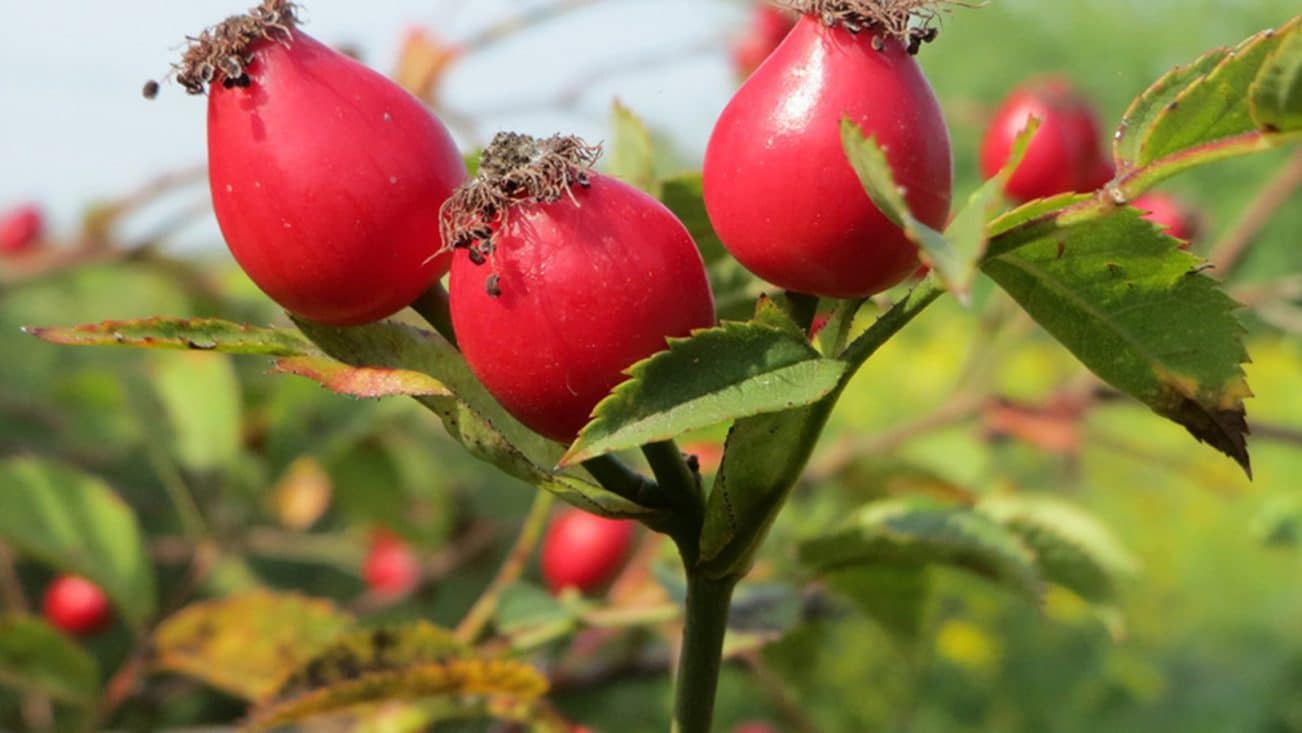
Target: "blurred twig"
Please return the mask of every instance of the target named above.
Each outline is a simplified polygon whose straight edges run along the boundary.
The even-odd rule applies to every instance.
[[[1222,280],[1228,279],[1240,263],[1262,230],[1270,221],[1278,209],[1288,202],[1302,184],[1302,150],[1295,152],[1281,170],[1265,184],[1253,203],[1244,213],[1241,218],[1212,249],[1209,259],[1215,266]]]
[[[810,716],[788,690],[783,680],[767,666],[759,652],[749,652],[739,656],[747,664],[754,678],[767,693],[769,698],[789,725],[789,730],[805,733],[821,733],[820,729]]]
[[[515,543],[497,574],[456,627],[455,636],[462,643],[472,644],[477,640],[489,623],[496,609],[500,595],[507,587],[516,582],[523,572],[530,556],[541,539],[549,517],[554,498],[552,494],[538,490]]]

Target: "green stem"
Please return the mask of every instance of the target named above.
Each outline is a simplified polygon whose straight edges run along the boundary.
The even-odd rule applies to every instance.
[[[663,508],[665,503],[656,483],[629,468],[613,455],[603,455],[583,462],[583,466],[602,487],[622,497],[640,505],[655,508]]]
[[[730,578],[716,580],[694,574],[689,575],[686,604],[686,621],[677,675],[673,733],[710,733],[732,592],[736,581]]]
[[[495,577],[455,629],[455,639],[466,644],[472,644],[483,634],[496,610],[501,593],[518,580],[535,548],[541,539],[554,501],[553,495],[544,491],[537,491],[532,505],[524,521],[519,536]]]
[[[441,283],[436,283],[411,303],[410,307],[423,318],[455,348],[458,344],[451,319],[448,293]]]
[[[705,498],[699,475],[688,466],[682,453],[674,441],[668,440],[645,445],[642,449],[656,477],[660,490],[673,513],[676,525],[671,533],[688,567],[694,565],[699,554],[700,534],[704,519]]]

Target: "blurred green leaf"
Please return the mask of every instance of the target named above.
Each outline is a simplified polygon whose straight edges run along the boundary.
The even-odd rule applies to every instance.
[[[859,566],[912,567],[930,564],[945,565],[973,572],[1014,592],[1033,602],[1038,602],[1042,588],[1034,556],[1018,537],[985,516],[969,508],[943,505],[927,499],[907,498],[871,503],[855,513],[843,526],[802,544],[798,550],[801,561],[816,571],[826,572]]]
[[[794,408],[820,400],[835,388],[847,367],[844,363],[823,358],[798,332],[795,336],[758,323],[728,322],[717,328],[699,331],[685,339],[670,339],[669,348],[628,368],[631,378],[620,385],[594,409],[594,416],[562,459],[560,465],[573,465],[597,456],[671,438],[688,431],[759,414]]]
[[[1178,249],[1178,242],[1163,234],[1132,209],[1119,209],[1110,215],[1064,229],[1051,228],[1017,250],[985,261],[984,270],[1046,329],[1102,379],[1188,429],[1190,433],[1234,459],[1250,474],[1244,399],[1250,394],[1241,365],[1249,358],[1242,343],[1243,329],[1233,312],[1238,307],[1212,280],[1197,270],[1198,259]]]
[[[1302,128],[1302,33],[1298,29],[1299,21],[1295,19],[1291,26],[1293,30],[1285,35],[1256,78],[1251,90],[1251,114],[1258,127],[1267,131],[1282,131]]]
[[[273,369],[280,373],[304,377],[337,394],[361,398],[378,398],[394,396],[450,396],[449,392],[436,380],[422,373],[410,370],[385,368],[353,367],[325,357],[301,356],[278,359]]]
[[[161,354],[152,367],[152,383],[173,430],[160,436],[171,441],[181,463],[193,472],[215,471],[229,465],[241,455],[242,405],[239,380],[229,358],[215,354]]]
[[[61,702],[83,707],[93,706],[101,693],[97,661],[74,641],[48,625],[44,620],[24,615],[0,616],[0,684],[28,692],[44,693]]]
[[[4,501],[0,517],[0,540],[62,571],[84,576],[101,587],[121,612],[125,622],[138,629],[144,626],[155,611],[155,581],[141,532],[132,510],[101,480],[68,467],[35,459],[19,458],[0,462],[0,500]]]
[[[614,135],[607,159],[608,170],[613,176],[654,196],[658,195],[655,168],[655,153],[651,136],[644,122],[630,109],[618,100],[612,103],[611,119]]]
[[[294,356],[313,352],[311,345],[298,334],[286,329],[259,327],[213,319],[182,320],[162,318],[153,318],[136,321],[109,321],[66,328],[26,327],[25,332],[48,342],[62,345],[93,346],[115,345],[145,348],[215,351],[237,354],[277,356]]]
[[[827,574],[827,580],[831,587],[854,602],[860,611],[876,621],[902,641],[913,642],[921,638],[927,622],[927,604],[930,597],[931,583],[929,572],[924,564],[895,566],[870,566],[850,567],[832,571]]]
[[[328,602],[296,594],[256,591],[192,604],[167,618],[154,632],[155,667],[194,678],[233,695],[249,700],[261,699],[277,690],[289,671],[310,659],[354,625],[353,618]]]
[[[573,610],[562,603],[544,589],[530,583],[520,582],[510,586],[503,591],[499,598],[494,617],[494,626],[500,632],[507,635],[523,630],[556,624],[577,624],[579,618]]]
[[[755,297],[768,288],[727,252],[714,230],[704,204],[701,173],[697,172],[666,179],[660,183],[662,201],[686,226],[702,255],[715,299],[717,316],[721,320],[742,320],[749,317]]]

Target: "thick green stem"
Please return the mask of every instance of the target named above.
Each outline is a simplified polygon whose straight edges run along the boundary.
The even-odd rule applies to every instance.
[[[659,488],[656,483],[629,468],[613,455],[604,455],[584,461],[582,465],[602,487],[622,497],[640,505],[655,508],[663,508],[667,505],[663,497],[659,495]]]
[[[731,578],[716,580],[693,574],[689,575],[686,605],[686,622],[678,668],[673,733],[710,733],[732,592],[736,581]]]
[[[669,532],[677,545],[687,567],[694,565],[699,555],[700,535],[704,519],[705,499],[699,475],[688,466],[682,453],[673,440],[646,444],[642,449],[657,480],[659,489],[672,513],[674,526],[669,528]]]
[[[454,347],[458,345],[452,323],[448,293],[441,283],[436,283],[412,303],[410,307],[423,318]]]

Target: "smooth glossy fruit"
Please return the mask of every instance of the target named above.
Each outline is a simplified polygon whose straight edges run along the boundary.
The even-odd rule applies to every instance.
[[[108,625],[112,615],[108,598],[99,586],[80,576],[64,575],[56,578],[47,588],[43,597],[43,614],[51,625],[69,634],[77,636],[90,636],[102,630]]]
[[[575,182],[554,201],[512,204],[503,227],[499,220],[492,225],[491,255],[465,246],[455,252],[449,287],[452,322],[464,356],[478,379],[511,414],[535,431],[556,441],[571,442],[588,420],[594,406],[627,377],[624,371],[636,362],[666,348],[666,340],[714,325],[713,299],[700,254],[682,223],[656,199],[615,179],[591,172],[582,174],[587,186]]]
[[[635,539],[636,525],[632,520],[612,520],[578,510],[571,509],[563,512],[553,520],[543,541],[541,560],[541,571],[548,586],[555,594],[570,586],[584,593],[591,593],[599,590],[612,581],[622,567]]]
[[[944,228],[950,207],[952,166],[948,132],[935,95],[915,60],[900,41],[868,29],[856,35],[840,26],[831,27],[805,14],[770,58],[744,83],[720,116],[707,147],[704,168],[704,197],[710,219],[724,245],[744,266],[765,280],[786,289],[827,297],[860,297],[879,292],[903,280],[918,267],[917,247],[873,205],[844,154],[840,129],[846,115],[885,148],[887,159],[913,213],[928,226]]]
[[[368,587],[376,594],[383,597],[392,597],[404,595],[414,589],[420,582],[422,569],[418,558],[410,546],[400,538],[386,531],[379,531],[373,535],[370,547],[363,566],[363,577]]]
[[[733,68],[738,76],[744,79],[754,72],[780,44],[795,24],[796,17],[790,12],[761,2],[753,7],[749,24],[734,41],[730,49]]]
[[[980,155],[981,171],[986,178],[994,177],[1008,159],[1016,137],[1027,125],[1031,117],[1039,118],[1041,124],[1030,144],[1022,161],[1005,186],[1008,196],[1020,202],[1070,192],[1086,192],[1099,188],[1113,176],[1112,163],[1103,145],[1098,117],[1090,102],[1066,78],[1046,77],[1030,81],[1016,88],[998,109],[982,141]]]
[[[385,77],[321,43],[280,18],[284,31],[274,26],[246,46],[252,62],[230,69],[242,73],[234,78],[217,71],[209,92],[208,123],[209,178],[214,208],[225,239],[238,263],[261,289],[289,311],[310,320],[336,325],[360,324],[383,318],[407,306],[446,271],[449,258],[440,255],[439,208],[466,175],[463,160],[446,128],[420,101]],[[189,88],[204,77],[200,70],[179,78]],[[217,48],[205,58],[220,69],[226,65]]]
[[[34,204],[24,204],[12,208],[0,215],[0,255],[15,255],[30,250],[39,243],[44,227],[44,218],[41,208]]]
[[[1131,205],[1145,213],[1144,218],[1164,229],[1170,236],[1183,241],[1182,248],[1188,248],[1190,242],[1199,235],[1200,223],[1198,216],[1178,198],[1164,192],[1150,192],[1134,200]]]

